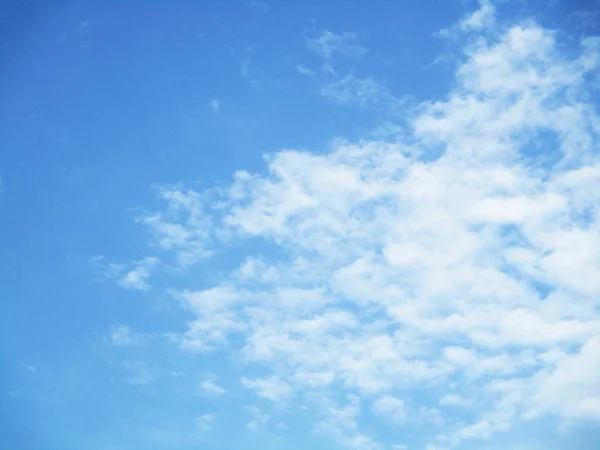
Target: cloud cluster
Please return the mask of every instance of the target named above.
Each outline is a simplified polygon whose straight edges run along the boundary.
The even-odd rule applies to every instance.
[[[341,445],[357,449],[401,448],[360,431],[360,416],[370,412],[399,425],[409,423],[433,427],[429,448],[455,448],[468,439],[485,439],[519,422],[552,416],[564,421],[600,419],[600,155],[600,117],[589,99],[590,75],[598,68],[600,40],[586,39],[574,58],[561,52],[554,33],[530,21],[468,41],[453,89],[446,98],[420,105],[404,143],[367,140],[356,142],[334,141],[326,154],[286,149],[268,156],[265,176],[239,171],[214,208],[204,202],[202,194],[176,187],[160,190],[169,210],[140,220],[153,230],[155,243],[186,266],[228,244],[226,238],[254,240],[277,247],[277,256],[245,254],[237,269],[212,288],[199,291],[185,290],[174,293],[191,314],[188,329],[179,339],[182,349],[210,352],[230,342],[240,342],[239,359],[263,367],[270,373],[265,378],[240,380],[243,385],[274,402],[292,405],[299,399],[312,402],[319,411],[315,429],[329,434]],[[460,24],[473,32],[493,25],[493,9],[485,2],[481,10]],[[323,57],[331,58],[349,38],[326,36],[316,47]],[[456,407],[476,418],[469,423],[451,420]],[[255,410],[252,429],[269,420]]]

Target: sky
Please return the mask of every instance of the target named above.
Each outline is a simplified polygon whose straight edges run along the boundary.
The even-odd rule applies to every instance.
[[[5,1],[0,4],[0,450],[354,449],[359,450],[594,450],[600,447],[600,7],[594,0],[449,1],[168,1],[111,0],[103,1]]]

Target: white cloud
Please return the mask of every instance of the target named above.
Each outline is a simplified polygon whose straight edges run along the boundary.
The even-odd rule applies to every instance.
[[[212,101],[211,99],[210,105],[214,113],[218,113],[220,109],[221,103],[219,100],[215,99],[213,99]]]
[[[214,423],[217,416],[216,414],[212,414],[208,413],[202,415],[197,418],[196,422],[196,426],[199,430],[204,431],[208,431],[212,429]]]
[[[344,105],[349,105],[356,104],[363,107],[384,107],[397,101],[384,86],[374,79],[370,77],[366,78],[358,78],[353,75],[347,75],[347,76],[325,84],[320,88],[320,94],[328,99]]]
[[[88,261],[88,265],[99,279],[110,279],[115,281],[124,288],[143,291],[147,291],[151,289],[151,285],[148,283],[148,279],[160,264],[159,258],[153,257],[146,257],[141,260],[131,262],[130,264],[105,263],[105,258],[102,254],[93,257]]]
[[[389,395],[385,395],[377,399],[373,404],[373,411],[382,416],[396,423],[403,423],[406,419],[406,410],[404,401],[393,396]]]
[[[593,30],[596,26],[597,28],[599,11],[580,10],[572,13],[568,17],[575,22],[575,25],[581,29],[586,30]]]
[[[478,0],[479,8],[460,20],[451,27],[440,30],[438,36],[445,38],[449,38],[458,39],[461,34],[470,32],[479,33],[486,31],[495,31],[496,19],[496,9],[490,0]]]
[[[354,33],[346,32],[339,34],[326,30],[317,38],[309,39],[308,44],[308,48],[315,53],[321,58],[326,61],[330,61],[337,58],[361,59],[367,52],[366,48],[357,42],[357,37]]]
[[[261,238],[277,246],[281,254],[274,260],[246,254],[229,277],[201,291],[183,290],[175,294],[192,317],[179,341],[184,349],[210,351],[235,339],[242,347],[238,355],[243,362],[261,365],[269,374],[258,380],[241,379],[243,384],[273,401],[299,399],[312,403],[318,411],[317,428],[348,448],[377,449],[383,445],[360,429],[364,403],[390,420],[409,418],[404,406],[413,404],[416,418],[444,430],[431,440],[429,448],[459,448],[467,439],[487,439],[526,418],[556,417],[560,420],[599,420],[600,316],[597,309],[600,283],[600,159],[597,152],[600,119],[589,99],[588,77],[599,64],[598,45],[584,42],[579,53],[562,54],[555,34],[532,22],[526,22],[469,40],[456,75],[456,85],[445,98],[419,105],[402,142],[364,140],[354,143],[336,140],[328,153],[284,150],[267,157],[268,172],[259,176],[240,171],[219,199],[220,209],[205,213],[201,194],[175,187],[161,193],[172,207],[143,221],[154,229],[155,244],[191,264],[210,253],[211,246],[227,244],[229,239]],[[471,15],[467,27],[476,34],[490,26],[489,10]],[[336,54],[341,43],[328,37],[316,47],[324,59]],[[468,409],[474,419],[469,423],[456,421],[444,411],[458,406]],[[270,419],[258,410],[248,410],[255,416],[247,427],[254,430]],[[333,400],[330,392],[349,396],[345,405]],[[410,394],[431,388],[431,397]]]
[[[451,394],[446,394],[441,397],[439,401],[439,405],[443,407],[450,406],[465,407],[470,405],[470,400],[459,395],[450,393]]]
[[[570,419],[587,419],[600,420],[600,333],[586,341],[577,352],[569,354],[562,354],[553,364],[549,364],[544,369],[537,373],[531,383],[534,390],[529,415],[536,416],[548,411],[564,416]]]
[[[150,276],[152,272],[158,264],[158,259],[154,257],[147,257],[142,260],[133,262],[134,268],[125,272],[124,274],[119,277],[118,283],[124,288],[145,291],[151,289],[151,287],[147,280]],[[114,265],[110,265],[115,269],[118,267]]]
[[[261,428],[268,423],[270,419],[270,415],[263,412],[258,408],[254,406],[244,406],[244,410],[248,411],[253,419],[246,423],[246,428],[251,431],[256,431]]]
[[[159,197],[167,203],[166,211],[151,214],[138,218],[138,222],[147,226],[153,234],[153,245],[165,251],[174,252],[176,263],[180,266],[185,267],[211,255],[212,251],[210,247],[213,237],[210,214],[205,209],[204,200],[201,195],[191,190],[184,190],[174,186],[166,186],[158,188]]]
[[[480,8],[467,17],[460,21],[459,25],[462,30],[480,30],[483,28],[489,28],[494,26],[495,22],[495,9],[489,0],[479,0]]]
[[[356,106],[374,108],[378,108],[382,111],[387,110],[395,112],[403,102],[391,94],[384,84],[371,76],[359,77],[350,72],[340,74],[333,68],[339,58],[343,58],[357,60],[362,59],[367,51],[365,47],[359,44],[356,35],[351,33],[336,34],[326,31],[317,39],[308,40],[308,48],[320,56],[323,60],[322,71],[325,75],[319,78],[320,84],[319,93],[328,100],[346,106]],[[313,76],[314,72],[302,65],[298,65],[297,70],[304,75]]]
[[[108,342],[116,346],[124,346],[122,347],[130,346],[139,345],[143,344],[146,340],[146,336],[144,334],[132,331],[130,327],[126,325],[117,324],[113,325],[109,334],[107,337]]]
[[[312,76],[314,75],[313,71],[312,71],[303,65],[298,65],[297,64],[296,69],[300,74],[308,76]]]
[[[226,393],[226,389],[219,385],[213,377],[209,377],[201,382],[200,387],[204,395],[209,396],[220,396]]]
[[[381,444],[370,437],[360,432],[357,423],[357,417],[360,412],[360,402],[357,396],[352,395],[348,397],[348,403],[344,406],[340,406],[327,397],[321,398],[322,417],[317,423],[316,428],[317,432],[325,433],[333,437],[337,444],[349,448],[360,450],[379,450],[384,448]]]
[[[262,379],[252,380],[243,377],[241,381],[246,388],[255,390],[259,396],[275,402],[282,402],[290,399],[293,394],[293,390],[290,384],[275,377],[271,377]]]
[[[154,374],[151,371],[145,363],[141,361],[132,361],[124,363],[123,362],[123,366],[126,371],[128,375],[125,379],[125,381],[132,385],[141,386],[149,384],[153,382],[155,378]]]
[[[244,326],[236,321],[236,314],[230,310],[232,306],[241,301],[239,294],[233,289],[217,287],[203,292],[195,292],[185,291],[178,294],[184,307],[189,310],[196,316],[196,320],[190,323],[188,330],[181,339],[181,346],[186,349],[198,351],[205,351],[213,349],[215,344],[224,343],[231,333],[243,330]]]

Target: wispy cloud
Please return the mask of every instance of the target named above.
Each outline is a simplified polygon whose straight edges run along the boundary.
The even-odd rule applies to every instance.
[[[347,33],[336,34],[326,30],[317,38],[308,40],[308,49],[317,54],[322,60],[321,73],[317,74],[303,65],[297,66],[297,70],[304,75],[316,76],[320,84],[319,92],[324,98],[344,106],[370,108],[378,108],[380,113],[390,112],[397,113],[399,106],[403,103],[401,99],[395,97],[382,82],[371,76],[356,76],[351,69],[340,70],[337,66],[339,61],[344,60],[356,62],[364,58],[367,52],[366,47],[359,43],[357,36],[353,33]]]
[[[489,0],[479,0],[480,8],[459,22],[459,26],[463,31],[472,30],[480,30],[486,28],[492,28],[495,24],[495,8]]]
[[[451,27],[440,30],[438,36],[444,38],[458,38],[461,33],[474,33],[481,32],[485,30],[494,30],[496,23],[496,9],[490,0],[479,0],[479,8],[459,21]]]
[[[151,289],[151,285],[147,282],[160,263],[159,259],[155,257],[146,257],[140,260],[128,264],[106,263],[103,255],[99,255],[91,258],[88,262],[88,265],[96,276],[102,279],[109,279],[116,280],[123,288],[142,291],[147,291]]]
[[[116,324],[112,326],[112,327],[106,339],[111,344],[115,346],[123,347],[136,346],[141,345],[147,342],[148,337],[144,334],[133,331],[129,326],[120,324]]]
[[[269,5],[265,2],[257,0],[250,0],[250,6],[265,13],[269,11]]]
[[[582,11],[577,11],[570,14],[570,17],[574,23],[575,22],[576,26],[583,30],[590,30],[597,29],[598,22],[599,18],[599,11],[581,10]]]
[[[227,392],[225,388],[218,384],[214,376],[210,376],[202,381],[199,385],[203,395],[208,396],[221,396]]]
[[[314,72],[303,65],[298,65],[297,64],[296,69],[300,74],[307,76],[313,76],[314,74]]]
[[[35,366],[30,364],[27,364],[24,366],[27,371],[31,373],[36,373],[38,371],[36,367]]]
[[[11,399],[15,399],[20,396],[23,392],[23,390],[21,389],[15,389],[7,392],[6,393],[7,396]]]
[[[308,48],[325,61],[330,62],[338,58],[361,59],[367,53],[367,49],[362,45],[358,41],[356,34],[347,32],[337,34],[326,29],[319,37],[313,38],[308,40]]]
[[[140,386],[148,385],[154,381],[155,377],[151,370],[144,362],[140,361],[130,361],[122,364],[127,374],[124,380],[131,385]]]
[[[164,186],[158,188],[159,197],[166,202],[166,211],[146,215],[138,218],[138,222],[147,226],[153,235],[153,245],[164,251],[174,251],[176,264],[185,267],[211,255],[212,251],[210,247],[213,231],[211,215],[206,210],[204,202],[201,195],[193,191],[180,189],[176,186]]]
[[[349,448],[360,450],[383,450],[383,445],[364,433],[360,432],[358,425],[358,417],[361,413],[360,400],[358,396],[354,395],[350,395],[346,404],[341,406],[327,397],[323,398],[321,402],[321,406],[323,411],[322,416],[317,422],[316,427],[316,431],[333,437],[337,444]]]
[[[244,406],[243,410],[245,410],[251,415],[252,419],[246,424],[246,428],[251,431],[256,431],[268,423],[271,418],[269,414],[264,413],[261,409],[254,406]]]
[[[374,412],[396,423],[401,423],[405,422],[407,414],[404,401],[391,395],[384,395],[375,401],[372,407]]]
[[[362,78],[355,77],[354,75],[347,75],[347,76],[325,84],[321,87],[320,92],[324,97],[337,103],[344,105],[356,105],[364,107],[370,107],[383,108],[391,106],[398,101],[383,85],[372,77]]]
[[[218,415],[214,414],[207,413],[202,415],[197,418],[196,422],[196,426],[199,430],[203,431],[207,431],[211,430],[215,421]]]
[[[251,380],[244,377],[241,379],[243,385],[247,388],[255,390],[259,396],[275,402],[288,401],[293,394],[293,390],[291,385],[285,381],[282,380],[275,377],[271,377],[263,379]]]
[[[135,266],[131,269],[126,271],[119,279],[119,284],[125,288],[145,291],[150,289],[151,287],[148,280],[159,261],[154,257],[147,257],[142,260],[136,261],[132,264]]]

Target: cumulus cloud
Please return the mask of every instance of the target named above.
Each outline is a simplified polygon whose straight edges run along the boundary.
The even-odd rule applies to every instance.
[[[225,246],[233,239],[260,239],[279,247],[279,256],[273,260],[246,253],[236,269],[213,286],[202,290],[180,290],[174,294],[190,315],[190,322],[178,341],[183,349],[208,352],[232,342],[240,343],[240,360],[261,366],[270,373],[261,379],[242,378],[242,383],[264,398],[293,404],[295,398],[314,403],[316,430],[332,436],[339,445],[357,449],[383,449],[385,444],[361,429],[361,416],[369,410],[399,424],[417,419],[434,425],[438,431],[430,439],[429,448],[458,448],[465,440],[489,438],[523,420],[554,416],[560,420],[600,420],[600,316],[597,309],[600,292],[600,159],[598,153],[600,118],[589,98],[589,77],[600,61],[598,40],[583,40],[577,54],[562,54],[556,34],[532,22],[523,22],[487,35],[484,30],[493,25],[491,6],[487,3],[460,26],[482,34],[466,45],[453,90],[445,97],[419,105],[403,141],[364,140],[356,142],[334,141],[326,154],[286,149],[269,156],[265,175],[238,171],[209,216],[202,194],[178,187],[160,191],[171,207],[141,220],[153,229],[155,243],[188,265],[209,254],[208,246]],[[331,58],[348,39],[328,36],[316,46],[323,57]],[[472,422],[456,421],[444,411],[459,407],[470,410]],[[252,430],[269,421],[265,413],[250,408],[254,418],[247,426]],[[426,390],[432,394],[420,397],[409,393]]]

